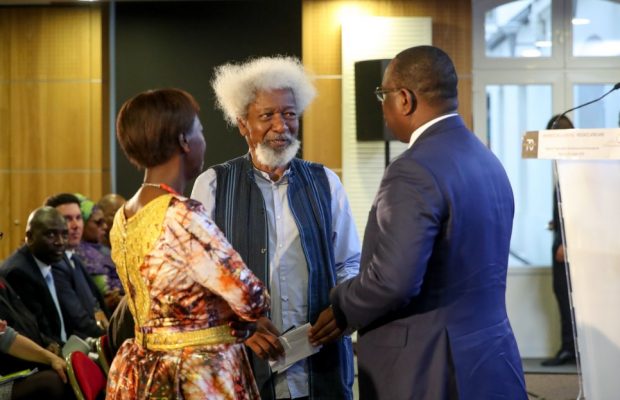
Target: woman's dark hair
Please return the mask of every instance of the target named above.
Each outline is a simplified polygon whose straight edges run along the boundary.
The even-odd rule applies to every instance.
[[[570,128],[574,128],[574,126],[572,122],[568,117],[564,116],[563,115],[560,119],[560,114],[555,114],[548,122],[546,128],[547,130],[552,129],[552,128],[554,124],[556,125],[556,129],[558,129],[558,125],[560,124],[560,121],[564,121],[568,124]],[[555,121],[559,118],[558,122],[556,124]]]
[[[179,136],[189,132],[199,111],[199,106],[191,94],[179,89],[160,89],[150,90],[139,94],[125,102],[119,112],[116,124],[116,135],[122,149],[130,162],[140,168],[147,168],[162,164],[171,158],[180,149]]]

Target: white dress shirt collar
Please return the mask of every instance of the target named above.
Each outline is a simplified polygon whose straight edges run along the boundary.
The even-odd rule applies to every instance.
[[[431,126],[440,121],[453,116],[457,116],[459,113],[449,113],[451,114],[446,114],[429,121],[424,124],[415,130],[412,134],[410,138],[408,148],[410,148],[417,139]]]
[[[33,255],[33,257],[43,276],[44,278],[50,271],[51,273],[51,266],[47,264],[46,264]]]

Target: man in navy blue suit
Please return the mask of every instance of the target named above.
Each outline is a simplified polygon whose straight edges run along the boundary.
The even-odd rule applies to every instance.
[[[324,312],[311,330],[310,341],[316,344],[328,342],[345,330],[358,330],[358,352],[359,390],[361,399],[408,399],[423,400],[460,399],[470,400],[511,399],[527,399],[519,351],[506,313],[505,300],[507,264],[514,209],[513,193],[501,163],[465,125],[457,113],[457,76],[453,63],[445,52],[433,46],[418,46],[402,51],[391,61],[375,94],[381,102],[386,123],[400,141],[409,143],[409,148],[387,167],[369,215],[364,238],[359,275],[334,288],[331,293],[332,308]]]
[[[54,283],[57,263],[61,260],[64,253],[67,234],[67,225],[63,218],[58,211],[50,207],[42,207],[33,211],[28,218],[26,233],[26,243],[9,256],[0,266],[0,273],[6,280],[28,309],[35,317],[42,334],[49,338],[48,344],[54,342],[63,345],[71,331],[65,328],[65,316],[62,311],[58,299],[58,290]],[[55,346],[55,352],[60,347]]]

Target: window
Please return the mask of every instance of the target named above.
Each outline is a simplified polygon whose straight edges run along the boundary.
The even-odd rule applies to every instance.
[[[551,0],[538,1],[534,0],[522,0],[505,4],[494,8],[486,12],[484,25],[485,31],[485,53],[487,57],[550,57],[552,45],[551,36]]]
[[[474,49],[473,90],[474,130],[498,157],[506,169],[514,191],[516,207],[509,265],[513,267],[526,266],[549,266],[551,262],[551,246],[552,234],[547,227],[552,215],[553,180],[551,162],[543,160],[521,160],[521,137],[526,131],[544,129],[551,116],[601,96],[619,80],[620,58],[620,12],[620,2],[608,0],[521,0],[515,1],[473,0]],[[620,125],[620,90],[601,101],[567,114],[577,128],[596,127],[612,128]]]
[[[573,0],[573,13],[571,21],[572,29],[572,52],[575,57],[611,57],[620,55],[620,7],[620,3],[614,1],[604,0]]]

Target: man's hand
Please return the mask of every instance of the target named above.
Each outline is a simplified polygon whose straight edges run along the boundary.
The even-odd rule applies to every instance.
[[[561,262],[561,263],[565,262],[565,255],[564,248],[563,244],[560,244],[557,249],[555,255],[555,261],[557,262]]]
[[[262,359],[267,360],[267,359],[276,360],[284,355],[284,349],[278,338],[280,334],[271,321],[265,317],[261,317],[257,322],[257,328],[255,333],[250,338],[246,340],[245,344],[250,347],[255,354]]]
[[[231,335],[237,338],[237,342],[240,343],[245,341],[253,335],[257,328],[257,323],[248,321],[240,320],[229,321],[228,325],[231,329]]]
[[[58,343],[54,342],[52,342],[47,345],[46,349],[52,353],[58,356],[61,356],[62,352],[61,351],[61,347]]]
[[[333,341],[340,337],[343,332],[337,325],[334,315],[333,310],[331,306],[322,311],[314,325],[311,328],[309,332],[309,341],[314,346],[322,345]]]

